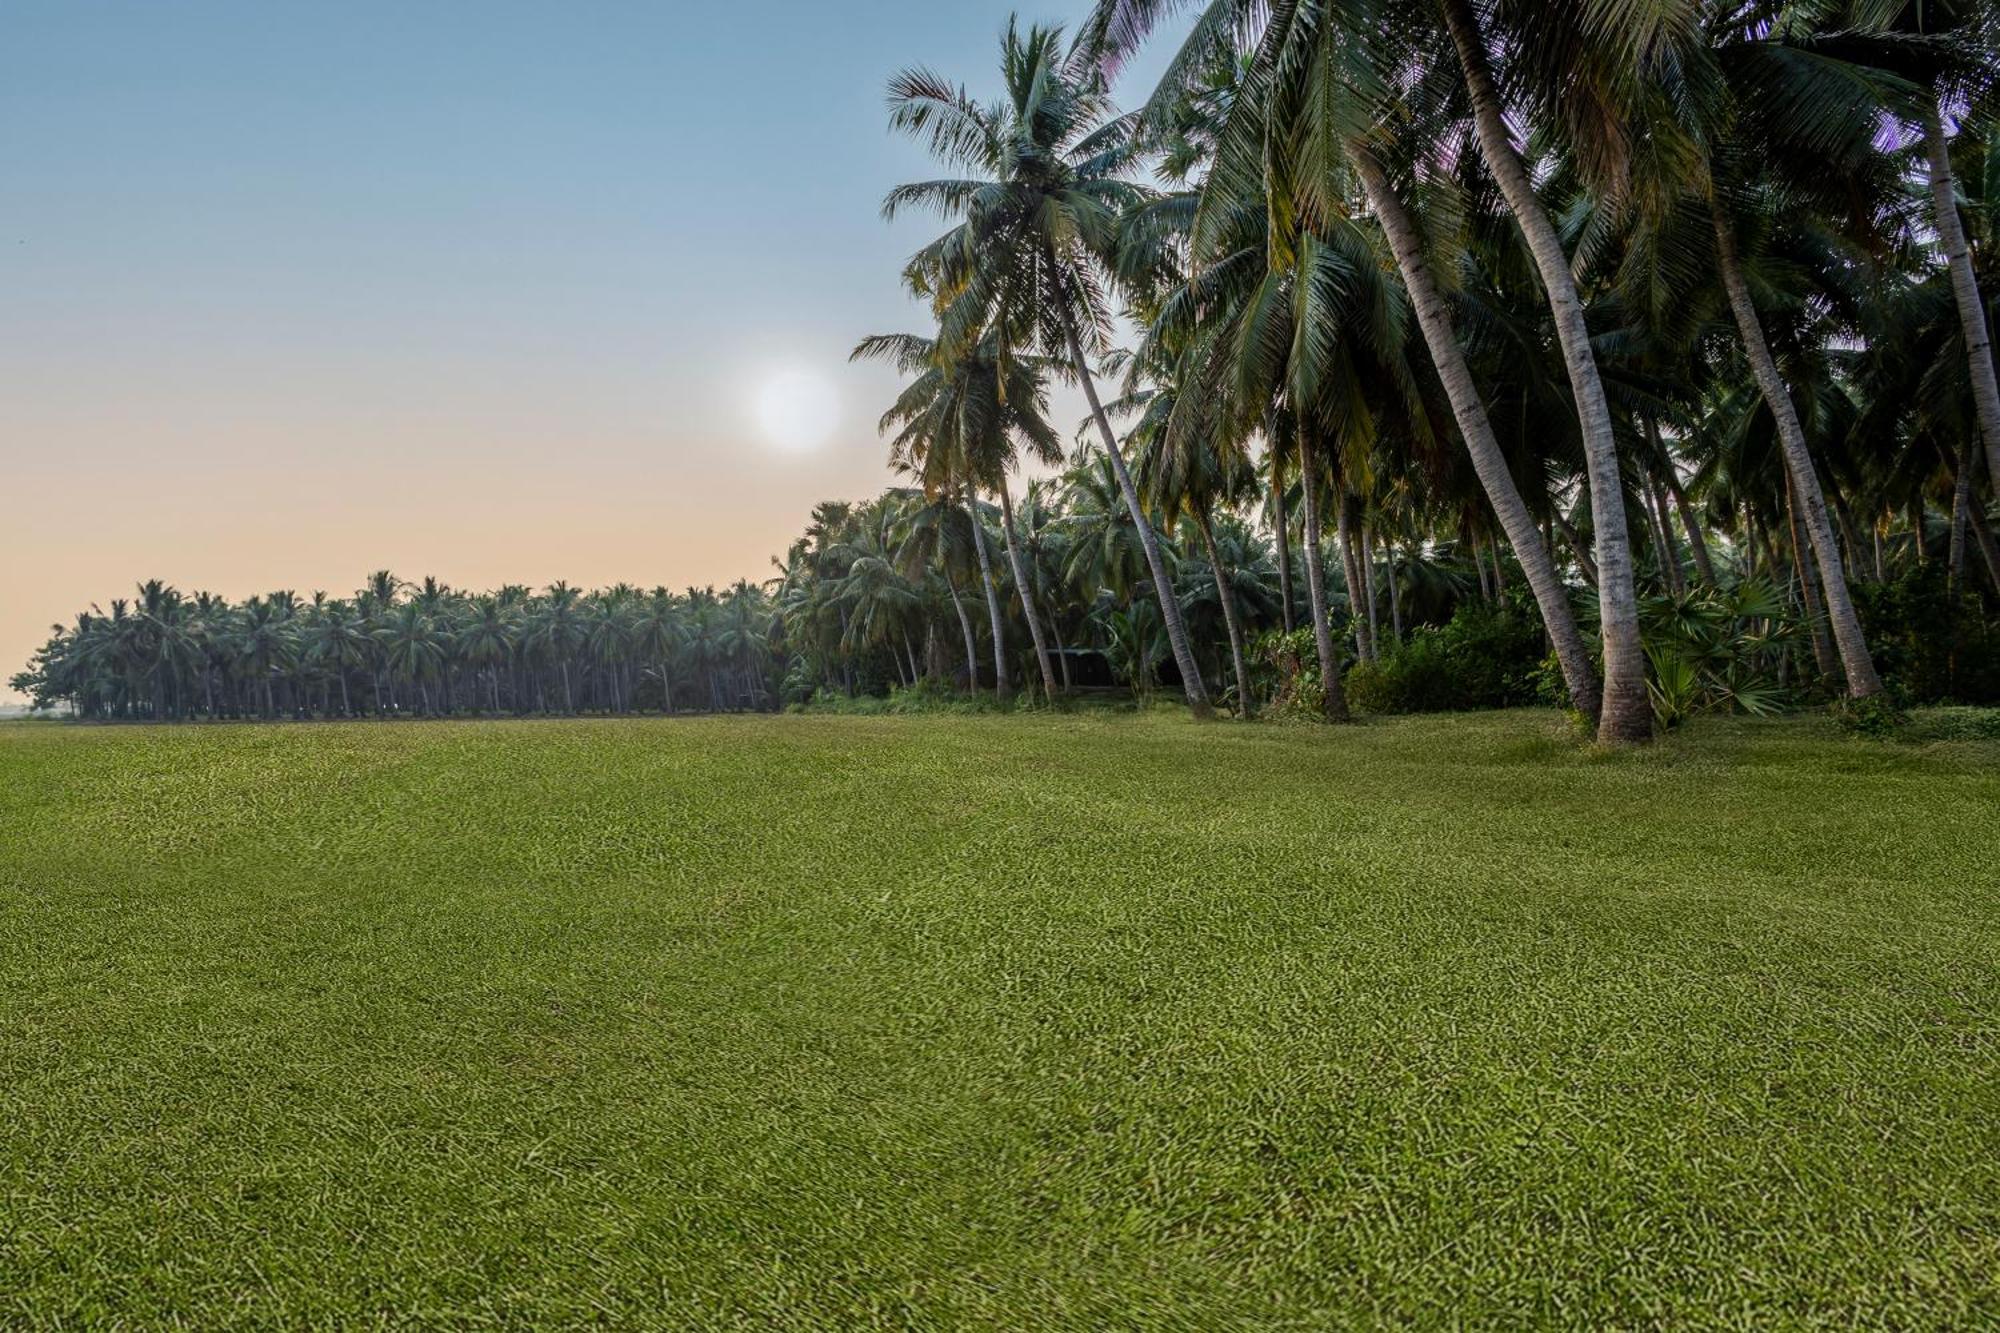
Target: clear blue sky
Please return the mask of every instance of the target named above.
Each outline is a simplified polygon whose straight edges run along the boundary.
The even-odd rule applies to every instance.
[[[895,386],[885,370],[843,364],[857,336],[922,324],[895,281],[900,261],[937,227],[927,219],[886,227],[876,211],[887,187],[930,170],[917,149],[886,134],[882,88],[895,68],[922,62],[989,94],[1005,5],[888,0],[847,3],[200,3],[7,0],[0,64],[0,680],[17,668],[51,622],[151,575],[233,596],[279,587],[349,592],[372,567],[477,586],[504,580],[688,584],[760,576],[816,499],[872,493],[886,481],[872,424]],[[760,387],[785,370],[824,376],[839,396],[838,429],[811,451],[774,449],[751,410]],[[1075,21],[1083,1],[1022,16]]]

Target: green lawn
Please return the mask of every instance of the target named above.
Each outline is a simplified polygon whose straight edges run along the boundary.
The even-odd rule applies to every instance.
[[[2000,745],[1896,746],[1839,738],[1818,721],[1707,726],[1629,758],[1578,750],[1547,714],[1513,713],[1326,730],[1202,726],[1174,717],[827,718],[151,728],[0,727],[0,1324],[341,1323],[1270,1328],[1413,1324],[1992,1326],[2000,1306]]]

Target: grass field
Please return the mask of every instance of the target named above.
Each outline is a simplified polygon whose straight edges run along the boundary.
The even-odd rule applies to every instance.
[[[1816,723],[1709,725],[1632,758],[1580,751],[1545,714],[1390,722],[1347,731],[1201,726],[1171,717],[824,718],[156,728],[0,727],[0,1325],[301,1323],[1276,1328],[1382,1324],[1993,1326],[2000,1301],[2000,745],[1901,747],[1840,738]]]

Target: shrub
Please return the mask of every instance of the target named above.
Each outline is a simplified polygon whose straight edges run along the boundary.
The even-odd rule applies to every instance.
[[[1944,567],[1936,563],[1884,584],[1855,584],[1856,601],[1879,674],[1912,703],[2000,704],[2000,623],[1986,614],[1977,593],[1967,590],[1951,592]]]
[[[1388,646],[1377,663],[1358,663],[1343,677],[1352,707],[1375,713],[1442,712],[1518,706],[1546,700],[1545,644],[1539,622],[1511,608],[1466,604],[1442,627],[1420,627],[1403,643]]]

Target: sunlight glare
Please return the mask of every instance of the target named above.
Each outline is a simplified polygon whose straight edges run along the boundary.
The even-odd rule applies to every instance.
[[[756,394],[756,417],[769,443],[788,452],[805,452],[826,443],[838,423],[840,401],[833,385],[816,371],[792,368],[768,376]]]

